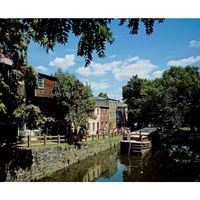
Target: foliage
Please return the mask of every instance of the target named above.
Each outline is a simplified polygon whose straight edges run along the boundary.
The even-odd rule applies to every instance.
[[[6,108],[4,104],[2,103],[0,103],[0,113],[6,114]]]
[[[105,47],[107,43],[111,44],[115,41],[111,30],[109,26],[113,20],[113,19],[100,18],[96,19],[87,19],[81,18],[83,19],[0,19],[0,36],[2,39],[0,45],[1,53],[10,55],[14,62],[14,64],[19,70],[26,61],[28,46],[31,40],[38,43],[46,49],[46,51],[53,50],[56,44],[67,44],[68,42],[70,32],[77,37],[79,37],[79,39],[77,51],[77,55],[85,58],[85,67],[92,61],[92,54],[95,50],[97,54],[100,58],[105,57]],[[155,22],[161,23],[165,20],[162,19],[137,19],[119,19],[119,26],[125,25],[130,30],[130,34],[137,34],[139,29],[139,25],[140,23],[144,24],[145,30],[148,36],[152,34]]]
[[[160,126],[164,127],[168,129],[177,129],[181,127],[189,127],[193,130],[200,127],[200,74],[198,68],[190,66],[184,68],[179,66],[180,67],[171,67],[169,70],[165,71],[162,78],[153,80],[147,80],[141,79],[136,76],[132,77],[125,87],[123,87],[123,97],[125,101],[128,105],[129,111],[129,123],[132,127],[134,122],[136,122],[145,126],[151,124],[155,126]]]
[[[37,119],[38,120],[41,113],[40,109],[39,107],[32,104],[27,105],[25,104],[21,104],[14,110],[13,114],[18,121],[20,125],[21,124],[22,125],[26,123],[29,128],[32,129],[36,128],[37,123]]]
[[[94,103],[92,99],[92,94],[91,90],[89,86],[82,83],[74,76],[60,70],[58,70],[55,75],[57,78],[57,85],[54,92],[55,98],[57,102],[59,115],[56,116],[57,122],[61,123],[60,127],[63,124],[73,125],[76,129],[80,126],[86,126],[86,122],[88,117],[90,113],[94,111]]]
[[[188,67],[190,66],[184,68],[180,67],[171,67],[170,70],[166,71],[163,75],[161,82],[163,86],[165,96],[164,101],[165,107],[162,112],[166,112],[166,117],[164,123],[169,126],[173,126],[176,128],[184,125],[189,126],[193,131],[194,127],[200,126],[199,122],[200,120],[200,113],[199,115],[200,107],[200,74],[198,68],[194,67]]]
[[[31,115],[37,110],[32,106],[33,113],[29,110],[33,93],[34,89],[37,85],[37,81],[36,74],[32,68],[27,65],[27,58],[28,48],[31,41],[35,42],[42,46],[46,51],[53,50],[56,44],[67,44],[70,34],[79,38],[77,50],[77,55],[85,58],[85,66],[88,66],[92,60],[92,55],[95,51],[100,58],[105,57],[105,48],[107,44],[111,44],[115,41],[110,26],[113,19],[17,19],[14,18],[10,19],[0,19],[0,57],[5,56],[10,57],[13,63],[12,66],[1,64],[0,71],[0,122],[12,122],[17,120],[23,122],[28,121],[27,116],[32,117],[33,121],[36,118]],[[138,34],[139,24],[140,23],[144,24],[146,32],[149,36],[153,31],[154,23],[164,21],[161,19],[119,19],[119,26],[126,25],[130,31],[131,34]],[[61,99],[58,94],[60,108],[59,109],[62,116],[69,111],[73,106],[68,102],[72,102],[72,99],[68,99],[69,101],[65,101],[68,97],[64,95]],[[73,112],[69,112],[72,114],[66,118],[69,121],[74,121],[74,116]],[[85,89],[82,85],[84,95],[90,93],[89,89]],[[81,115],[90,111],[87,106],[83,111]],[[17,113],[17,111],[22,114],[21,119]],[[19,84],[25,82],[26,88],[22,85]],[[76,102],[72,111],[76,110]],[[29,107],[25,108],[27,103]],[[77,124],[81,122],[73,122]],[[25,99],[24,92],[26,96]],[[78,98],[74,100],[77,101]],[[85,117],[83,117],[84,122]]]
[[[29,98],[28,98],[31,91],[34,92],[34,89],[37,85],[37,77],[36,79],[37,74],[36,73],[32,67],[27,65],[23,65],[21,68],[22,71],[18,70],[13,66],[6,65],[2,64],[0,70],[0,89],[1,93],[0,94],[1,110],[0,121],[5,122],[11,122],[16,120],[16,114],[15,110],[19,110],[23,107],[24,112],[25,110],[25,103],[28,102]],[[26,84],[26,88],[27,92],[25,92],[24,84],[25,85],[23,80],[25,80]]]
[[[109,98],[107,94],[108,93],[104,93],[100,92],[98,96],[101,97],[108,99]]]
[[[55,127],[55,119],[51,117],[47,117],[43,115],[40,115],[37,121],[36,125],[41,128],[43,133],[46,135],[53,135],[55,130],[54,131]]]
[[[138,78],[137,74],[136,76],[134,76],[128,81],[127,85],[123,87],[123,91],[122,92],[123,98],[126,104],[128,104],[128,108],[129,114],[128,119],[129,117],[129,125],[133,127],[135,122],[140,123],[144,122],[143,121],[143,119],[141,115],[141,111],[142,107],[141,102],[142,97],[141,93],[142,87],[146,81],[146,80]]]

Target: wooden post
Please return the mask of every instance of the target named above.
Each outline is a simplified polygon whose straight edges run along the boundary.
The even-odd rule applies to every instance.
[[[92,141],[94,141],[94,135],[92,133]]]
[[[99,132],[98,134],[98,141],[99,139]]]
[[[44,135],[44,146],[46,146],[46,135]]]
[[[58,144],[60,144],[60,135],[58,135]]]
[[[103,131],[103,138],[105,138],[105,133]]]
[[[31,135],[28,135],[28,139],[27,137],[28,141],[28,147],[31,147]]]
[[[87,141],[87,133],[85,136],[85,141]]]

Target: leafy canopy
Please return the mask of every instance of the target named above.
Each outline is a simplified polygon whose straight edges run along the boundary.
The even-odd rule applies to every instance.
[[[57,119],[59,119],[62,124],[67,123],[68,125],[72,125],[76,128],[78,128],[78,126],[86,126],[86,123],[89,116],[94,110],[94,103],[91,97],[92,97],[92,93],[90,87],[87,85],[85,85],[81,82],[74,76],[60,70],[58,70],[55,75],[56,78],[57,76],[57,85],[55,88],[54,95],[59,109]]]
[[[0,49],[2,54],[7,54],[11,56],[14,62],[14,65],[19,68],[22,64],[26,62],[27,58],[28,45],[29,45],[31,40],[37,43],[46,49],[46,51],[53,50],[56,44],[62,44],[64,45],[68,43],[70,33],[80,38],[79,39],[77,50],[77,55],[85,58],[85,66],[89,65],[92,60],[92,55],[95,51],[100,58],[105,57],[105,47],[107,43],[111,45],[114,41],[114,39],[110,25],[114,19],[108,19],[104,18],[94,19],[88,18],[90,19],[0,19]],[[163,19],[152,18],[150,19],[134,19],[119,19],[119,26],[126,25],[132,35],[138,34],[139,26],[140,23],[144,24],[145,30],[147,35],[151,35],[153,32],[155,21],[160,23],[164,21]]]
[[[164,127],[167,129],[175,129],[187,126],[194,130],[196,128],[200,128],[200,73],[198,68],[192,66],[182,67],[176,67],[172,66],[170,69],[164,72],[162,77],[158,79],[152,80],[141,79],[136,76],[134,76],[128,81],[127,85],[123,87],[123,97],[125,101],[128,105],[129,111],[129,123],[132,127],[135,122],[136,122],[144,126],[151,124],[155,126],[159,126]]]
[[[107,98],[108,99],[109,98],[107,94],[107,93],[100,92],[98,95],[100,97]]]

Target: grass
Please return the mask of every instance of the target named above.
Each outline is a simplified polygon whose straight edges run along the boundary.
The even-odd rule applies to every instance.
[[[123,135],[119,135],[115,136],[107,138],[102,138],[98,140],[98,139],[87,141],[82,142],[82,144],[95,144],[103,142],[110,142],[115,141],[123,137],[121,136]]]
[[[51,177],[53,173],[48,171],[47,171],[43,173],[43,177],[46,178]]]
[[[92,140],[84,141],[84,140],[81,142],[79,143],[82,145],[96,144],[106,142],[110,142],[118,140],[122,138],[122,135],[119,135],[111,137],[99,138],[99,140],[96,138],[94,138],[93,142]],[[74,147],[74,145],[71,145],[65,142],[59,144],[55,143],[49,144],[47,143],[45,147],[43,144],[37,145],[36,144],[32,146],[31,145],[31,149],[38,149],[52,147],[60,147],[68,149],[72,147]],[[25,148],[27,148],[26,146]]]

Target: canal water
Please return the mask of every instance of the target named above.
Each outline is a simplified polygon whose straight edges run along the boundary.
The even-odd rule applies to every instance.
[[[143,157],[139,156],[129,157],[126,155],[121,155],[119,151],[119,147],[117,146],[104,151],[92,157],[79,162],[56,172],[50,176],[37,181],[60,182],[128,182],[192,182],[200,180],[200,153],[193,150],[187,146],[179,146],[173,145],[171,146],[164,146],[156,150],[152,150]]]

